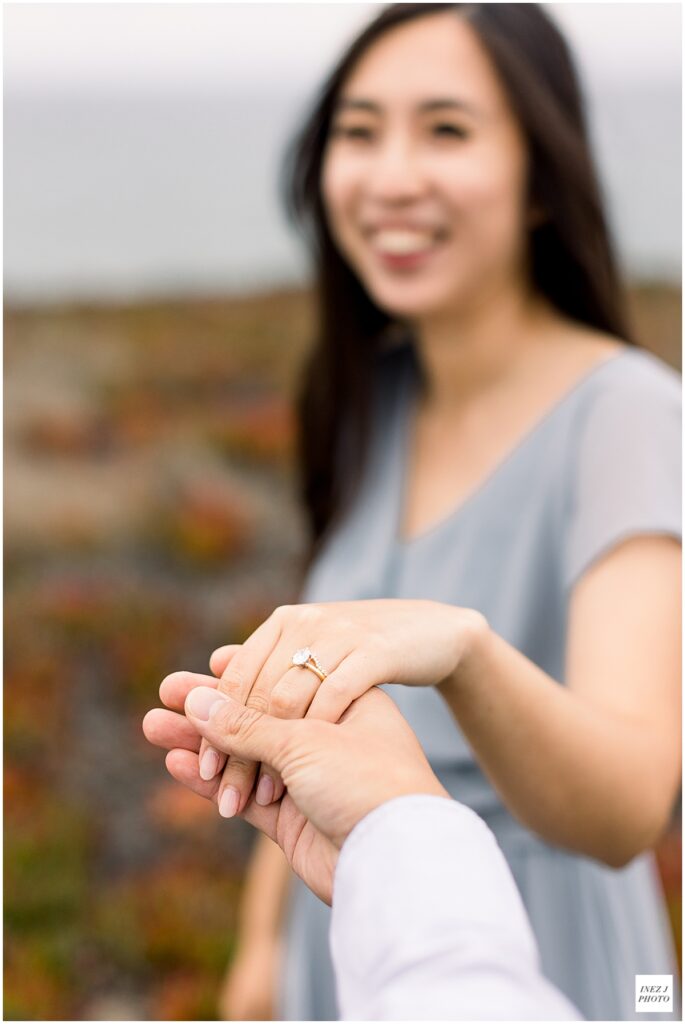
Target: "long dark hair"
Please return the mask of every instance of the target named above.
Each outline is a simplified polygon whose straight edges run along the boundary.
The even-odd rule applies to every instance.
[[[564,315],[632,342],[622,290],[603,209],[601,193],[591,155],[580,88],[568,45],[553,22],[536,3],[396,3],[384,9],[351,45],[325,83],[309,117],[287,153],[284,181],[287,210],[304,231],[314,259],[318,304],[317,338],[304,368],[297,400],[299,489],[308,520],[311,541],[306,564],[312,561],[327,531],[351,499],[367,450],[374,362],[393,319],[374,302],[335,245],[328,228],[320,188],[321,169],[332,115],[341,88],[360,56],[385,32],[410,20],[448,11],[469,21],[497,69],[527,141],[530,160],[529,201],[544,210],[549,219],[531,231],[529,252],[532,282]]]

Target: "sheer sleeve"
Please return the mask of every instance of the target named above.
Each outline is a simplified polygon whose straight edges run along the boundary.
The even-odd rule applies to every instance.
[[[596,394],[580,428],[569,499],[564,570],[566,586],[570,588],[595,561],[617,544],[633,535],[652,534],[681,537],[681,389],[678,374],[655,359],[638,369],[627,379],[613,381]]]

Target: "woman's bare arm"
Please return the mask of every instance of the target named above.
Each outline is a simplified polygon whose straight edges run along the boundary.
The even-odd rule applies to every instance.
[[[473,749],[479,763],[513,815],[550,842],[582,852],[618,868],[654,843],[668,822],[680,779],[680,545],[671,537],[635,537],[614,548],[581,577],[571,596],[567,649],[567,686],[560,685],[484,624],[458,668],[439,688]]]
[[[280,928],[290,871],[284,856],[278,846],[264,835],[258,839],[248,868],[239,915],[237,955],[231,961],[218,994],[218,1007],[221,1020],[272,1020],[277,1012],[277,980],[280,956]]]
[[[239,914],[239,941],[241,946],[266,939],[271,940],[278,936],[282,922],[291,873],[283,853],[273,841],[263,835],[257,839],[247,870]]]

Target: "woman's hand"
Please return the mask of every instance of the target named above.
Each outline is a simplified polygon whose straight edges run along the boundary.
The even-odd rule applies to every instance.
[[[455,673],[475,637],[485,626],[485,619],[476,611],[426,600],[379,600],[281,606],[239,647],[220,648],[209,661],[214,672],[221,675],[219,689],[249,707],[282,718],[316,718],[335,723],[354,700],[370,688],[378,684],[437,685]],[[243,811],[253,788],[258,766],[253,762],[229,756],[220,784],[219,808],[226,818]],[[263,768],[257,785],[256,802],[263,806],[281,798],[284,784],[271,768]],[[291,665],[294,652],[309,646],[328,675],[323,682],[309,669]],[[202,778],[213,778],[206,768],[208,747],[204,740],[200,753]],[[217,751],[209,754],[214,766],[223,767],[223,756]],[[197,675],[195,685],[201,685],[206,677]]]

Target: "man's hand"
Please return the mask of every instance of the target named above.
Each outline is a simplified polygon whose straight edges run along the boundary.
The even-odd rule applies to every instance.
[[[202,736],[217,749],[240,758],[266,763],[280,774],[288,791],[279,802],[259,807],[252,796],[241,815],[280,845],[294,871],[324,902],[331,903],[333,875],[340,846],[358,821],[384,802],[398,796],[419,793],[449,797],[430,768],[420,744],[390,697],[375,687],[356,699],[336,725],[317,720],[280,720],[247,707],[218,691],[215,679],[213,685],[190,688],[188,676],[195,682],[197,676],[178,672],[165,680],[161,692],[166,705],[185,708],[186,717],[159,709],[149,712],[143,722],[144,733],[151,742],[170,749],[166,759],[167,769],[178,780],[205,797],[216,801],[221,779],[201,780],[197,754]]]

